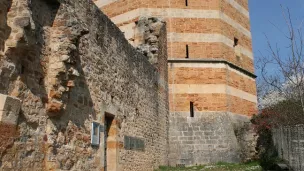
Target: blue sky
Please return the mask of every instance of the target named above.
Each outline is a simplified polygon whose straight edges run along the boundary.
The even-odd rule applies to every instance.
[[[265,34],[267,35],[270,41],[274,44],[278,43],[281,48],[282,55],[283,54],[288,52],[283,48],[287,46],[285,37],[280,32],[273,24],[274,24],[285,32],[287,28],[282,13],[281,5],[286,8],[287,6],[290,10],[291,14],[295,26],[299,26],[303,20],[303,28],[304,26],[304,0],[249,0],[250,15],[251,23],[251,27],[253,43],[253,49],[255,58],[261,57],[260,52],[264,55],[268,54],[266,41]],[[260,75],[257,69],[256,73],[258,77]],[[276,70],[273,67],[272,70]]]

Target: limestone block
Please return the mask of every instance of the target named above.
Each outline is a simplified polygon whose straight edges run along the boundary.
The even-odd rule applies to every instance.
[[[47,107],[47,111],[49,112],[49,116],[57,116],[59,112],[63,109],[63,105],[62,102],[60,102],[52,101],[54,102],[50,102]]]
[[[7,123],[16,125],[17,123],[18,118],[20,109],[21,107],[21,101],[17,98],[2,94],[0,94],[0,121],[4,123]]]
[[[24,27],[26,27],[30,25],[30,18],[28,17],[19,17],[15,19],[15,24],[14,22],[15,25],[23,28]]]

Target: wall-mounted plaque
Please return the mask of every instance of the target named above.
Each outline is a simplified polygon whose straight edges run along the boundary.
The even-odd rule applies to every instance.
[[[92,122],[91,138],[91,145],[98,146],[99,146],[100,142],[100,124],[96,122]]]
[[[144,141],[144,140],[139,138],[127,136],[124,136],[124,148],[127,150],[133,150],[144,151],[145,146]]]

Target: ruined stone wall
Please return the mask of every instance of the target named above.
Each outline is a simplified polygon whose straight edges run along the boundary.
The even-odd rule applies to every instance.
[[[0,68],[0,93],[21,99],[21,108],[18,121],[13,127],[14,132],[5,138],[12,140],[10,144],[1,149],[1,170],[102,170],[106,164],[109,170],[152,170],[160,165],[167,165],[168,125],[168,99],[166,46],[158,46],[156,59],[149,63],[149,58],[138,52],[129,44],[120,31],[91,1],[75,0],[50,1],[46,0],[15,0],[11,1],[1,1],[4,5],[0,4],[0,41],[1,45]],[[93,121],[101,124],[100,146],[91,146],[91,125]],[[134,137],[144,141],[144,150],[126,149],[125,136]],[[158,36],[158,45],[166,43],[165,27],[161,27],[163,33]],[[107,114],[113,117],[112,126],[108,129],[105,124]],[[4,131],[9,128],[0,124],[0,131]],[[104,133],[109,135],[108,141],[104,140]],[[104,151],[106,144],[108,151]],[[4,33],[2,28],[7,28]],[[108,156],[105,160],[105,152]]]
[[[168,42],[168,66],[169,74],[168,81],[169,85],[170,125],[170,153],[169,157],[171,165],[181,164],[188,165],[202,164],[210,162],[223,161],[234,162],[245,161],[254,156],[254,134],[248,124],[250,117],[257,112],[257,101],[252,49],[248,4],[247,0],[203,0],[199,1],[191,0],[160,0],[156,1],[142,0],[95,0],[96,5],[123,31],[125,36],[133,46],[138,47],[143,38],[138,27],[143,24],[139,20],[144,17],[153,18],[157,17],[166,22]],[[192,101],[194,117],[190,117],[190,105]],[[205,135],[205,132],[213,136]]]
[[[9,1],[5,0],[4,0],[0,2],[0,33],[0,59],[3,55],[5,45],[4,47],[4,45],[5,41],[8,37],[10,30],[10,29],[7,25],[7,16],[5,15],[10,8],[10,4]]]
[[[183,117],[188,114],[184,112],[175,112],[173,117],[170,118],[170,153],[169,157],[170,161],[170,165],[193,165],[211,163],[215,163],[219,161],[234,162],[240,162],[240,157],[236,154],[238,154],[239,148],[236,137],[235,138],[233,127],[229,117],[226,113],[213,113],[195,112],[195,118],[189,117]]]
[[[303,171],[304,169],[304,125],[295,125],[291,126],[282,126],[278,128],[273,129],[272,132],[272,137],[275,148],[277,151],[278,157],[286,161],[287,163],[293,170],[298,171]]]
[[[253,160],[257,158],[256,143],[256,139],[257,137],[250,122],[247,118],[240,115],[238,116],[232,113],[216,112],[195,112],[195,117],[183,117],[189,114],[189,112],[175,112],[173,116],[170,116],[170,143],[169,164],[173,166],[180,165],[187,165],[185,166],[211,163],[215,163],[220,161],[231,162],[245,162]]]

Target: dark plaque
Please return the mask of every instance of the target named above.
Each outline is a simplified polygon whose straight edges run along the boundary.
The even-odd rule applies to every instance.
[[[125,136],[124,139],[124,148],[127,150],[133,150],[144,151],[145,146],[144,144],[144,140],[143,140],[139,138],[127,136]]]
[[[126,136],[124,138],[124,147],[126,150],[130,150],[130,137]]]

